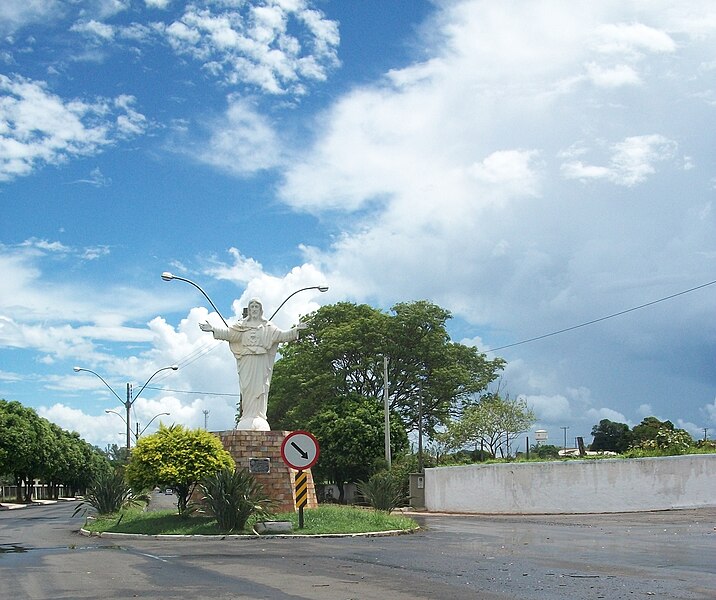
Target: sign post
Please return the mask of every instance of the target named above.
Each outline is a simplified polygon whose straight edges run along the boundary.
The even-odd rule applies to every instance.
[[[307,486],[307,475],[305,471],[315,465],[319,456],[319,446],[315,436],[305,431],[293,431],[286,436],[281,447],[281,455],[284,461],[289,467],[298,471],[295,480],[295,489],[296,505],[299,511],[299,528],[304,528],[304,519],[303,510],[308,501]]]
[[[296,474],[295,485],[296,505],[299,511],[299,528],[303,530],[304,524],[304,515],[303,511],[307,503],[307,473],[301,470]]]

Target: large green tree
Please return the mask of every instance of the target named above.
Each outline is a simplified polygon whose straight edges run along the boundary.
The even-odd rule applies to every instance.
[[[100,451],[81,439],[76,432],[69,432],[41,417],[33,409],[25,407],[19,403],[0,400],[0,475],[8,475],[12,477],[17,487],[17,501],[31,502],[34,479],[39,479],[50,486],[53,495],[57,496],[60,485],[64,485],[67,491],[82,490],[96,473],[109,467]]]
[[[16,401],[8,402],[0,399],[0,461],[0,471],[13,477],[17,491],[17,500],[28,502],[32,501],[32,488],[33,480],[40,477],[43,473],[44,464],[47,457],[49,448],[47,442],[43,437],[49,430],[49,425],[44,424],[34,410],[25,407]],[[24,497],[21,496],[24,487]]]
[[[525,400],[520,398],[512,399],[508,396],[504,398],[496,393],[484,395],[476,404],[467,407],[459,420],[455,420],[448,424],[447,434],[451,447],[462,448],[469,446],[488,452],[494,459],[499,451],[503,453],[510,441],[526,431],[535,423],[536,419],[534,412],[528,407]]]
[[[607,419],[602,419],[599,424],[594,426],[592,430],[593,441],[590,447],[592,451],[609,451],[618,453],[622,453],[630,448],[632,437],[631,432],[627,424],[611,421]]]
[[[632,430],[631,441],[632,445],[638,446],[647,441],[651,440],[655,440],[659,432],[663,430],[670,431],[674,431],[674,424],[670,421],[661,421],[657,418],[653,416],[649,416],[644,418],[638,425],[634,426]]]
[[[69,483],[84,466],[84,458],[78,433],[72,434],[62,429],[54,423],[50,423],[48,432],[51,438],[51,442],[54,452],[49,453],[43,465],[42,472],[42,479],[50,486],[53,497],[57,497],[60,485]]]
[[[449,312],[427,301],[396,304],[389,314],[368,306],[344,302],[323,307],[304,319],[309,325],[298,341],[284,347],[282,358],[276,363],[269,402],[269,420],[274,428],[292,429],[305,428],[314,416],[345,398],[355,395],[382,407],[384,394],[383,360],[387,358],[389,383],[388,390],[390,411],[399,418],[406,432],[421,430],[429,435],[453,415],[457,414],[497,376],[504,363],[501,359],[489,360],[475,348],[451,342],[445,324],[451,316]]]
[[[132,452],[125,471],[127,482],[136,490],[150,489],[156,486],[173,488],[177,496],[177,507],[180,514],[185,513],[194,488],[202,478],[213,475],[224,468],[235,469],[235,463],[230,454],[225,450],[217,437],[203,429],[189,429],[179,425],[167,426],[161,425],[156,433],[140,438]]]
[[[116,468],[124,469],[129,459],[129,451],[124,445],[120,446],[114,443],[106,446],[103,452],[112,466]]]
[[[308,422],[308,428],[317,438],[321,451],[320,460],[312,470],[315,480],[336,484],[339,490],[339,502],[343,503],[345,496],[344,484],[368,478],[377,470],[385,465],[384,411],[375,403],[354,394],[350,397],[342,398],[323,409]],[[391,451],[397,455],[408,449],[408,439],[402,424],[394,417],[391,421],[390,433]]]
[[[56,475],[55,480],[59,483],[64,485],[66,490],[83,492],[99,475],[107,473],[111,470],[111,465],[103,451],[80,438],[79,433],[63,431],[62,434],[66,443],[70,448],[66,466],[67,470]]]

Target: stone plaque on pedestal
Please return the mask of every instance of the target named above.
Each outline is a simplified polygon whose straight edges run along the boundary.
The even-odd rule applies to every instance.
[[[259,473],[264,474],[270,473],[271,462],[270,458],[257,458],[253,457],[249,459],[249,472],[254,475]]]

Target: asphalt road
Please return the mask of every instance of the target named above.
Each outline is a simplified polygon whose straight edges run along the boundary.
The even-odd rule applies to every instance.
[[[83,518],[71,518],[74,502],[0,512],[0,598],[19,599],[145,598],[319,600],[497,599],[551,600],[664,598],[669,600],[716,599],[716,509],[609,515],[498,517],[430,515],[419,518],[427,529],[416,534],[391,537],[325,538],[309,539],[177,540],[88,538],[77,534]]]

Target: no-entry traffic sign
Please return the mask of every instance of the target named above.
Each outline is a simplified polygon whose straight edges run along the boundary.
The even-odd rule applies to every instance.
[[[285,463],[290,467],[296,470],[304,470],[309,469],[316,464],[319,454],[319,445],[317,440],[311,433],[304,431],[293,431],[287,435],[283,441],[281,448],[281,455]]]

